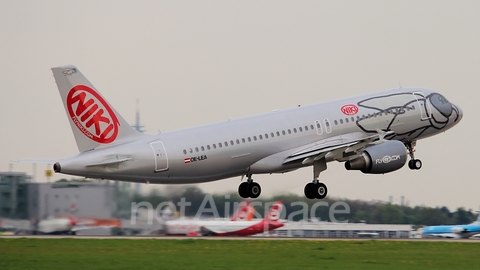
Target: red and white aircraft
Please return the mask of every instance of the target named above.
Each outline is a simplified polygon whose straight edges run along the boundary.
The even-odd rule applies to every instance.
[[[121,223],[119,219],[110,219],[88,218],[79,218],[72,215],[68,216],[50,217],[46,219],[40,221],[36,226],[35,234],[70,235],[75,235],[78,231],[91,229],[94,228],[114,228],[112,227],[121,228]],[[73,202],[70,208],[70,212],[73,213],[76,211],[76,204]]]
[[[206,236],[247,236],[269,231],[282,227],[284,224],[279,221],[280,215],[283,208],[283,204],[281,201],[277,201],[270,209],[267,215],[262,220],[251,220],[251,206],[244,207],[242,211],[239,211],[238,217],[234,217],[230,220],[205,220],[193,219],[189,220],[183,219],[167,221],[165,224],[166,226],[166,233],[170,235]]]

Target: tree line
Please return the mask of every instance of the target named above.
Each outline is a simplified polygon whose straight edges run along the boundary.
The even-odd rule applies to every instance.
[[[462,207],[458,208],[454,211],[450,211],[447,207],[408,206],[391,204],[384,202],[372,202],[335,198],[330,197],[323,200],[310,200],[302,196],[291,194],[284,194],[262,199],[256,199],[251,203],[255,202],[256,217],[263,216],[270,203],[280,200],[284,203],[286,213],[285,217],[290,216],[293,221],[305,220],[305,215],[297,214],[302,212],[302,208],[308,207],[306,214],[309,219],[313,218],[320,221],[331,221],[329,214],[330,209],[335,203],[342,202],[342,205],[338,206],[336,210],[344,210],[335,215],[336,220],[354,223],[364,222],[370,224],[391,224],[436,225],[469,224],[476,219],[476,214]],[[155,189],[146,195],[138,194],[129,197],[128,203],[121,204],[125,207],[130,207],[132,202],[147,202],[155,207],[165,202],[169,202],[178,206],[182,200],[191,203],[184,207],[185,216],[195,216],[201,206],[212,209],[212,203],[220,217],[225,217],[232,214],[239,202],[244,201],[236,192],[229,194],[207,194],[195,185],[179,188],[167,188],[166,193]],[[129,209],[124,209],[116,212],[123,214],[119,217],[128,218],[130,214]]]

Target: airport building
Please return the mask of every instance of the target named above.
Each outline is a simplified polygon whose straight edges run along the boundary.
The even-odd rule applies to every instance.
[[[268,233],[283,237],[301,237],[324,238],[411,238],[415,237],[415,232],[412,225],[384,224],[349,223],[314,222],[307,222],[301,221],[299,222],[287,222],[284,226]]]
[[[71,216],[83,218],[89,218],[108,219],[120,215],[129,217],[129,203],[124,199],[130,196],[121,196],[129,192],[130,183],[125,184],[121,182],[109,181],[69,181],[49,183],[37,183],[31,182],[31,177],[22,172],[0,172],[0,217],[3,221],[1,226],[10,225],[15,226],[19,230],[30,231],[34,229],[36,222],[49,217],[67,216]],[[106,235],[111,234],[111,229],[107,230],[101,228],[90,230],[84,233]]]
[[[19,219],[28,219],[27,198],[27,184],[30,183],[31,177],[25,173],[21,172],[0,172],[0,217],[6,218]]]

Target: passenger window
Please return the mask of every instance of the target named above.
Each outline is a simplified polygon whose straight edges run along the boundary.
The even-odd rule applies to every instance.
[[[197,146],[195,149],[196,152],[199,152],[199,150]]]
[[[231,144],[233,147],[234,143],[232,139],[230,142],[230,146]]]
[[[242,143],[245,143],[246,142],[244,137],[243,139],[242,137]]]
[[[201,150],[204,151],[205,150],[204,146],[201,146]]]
[[[228,142],[226,141],[225,140],[224,144],[227,148],[228,145]]]
[[[193,149],[191,148],[189,149],[190,153],[193,153]]]
[[[329,133],[333,130],[332,129],[331,127],[328,119],[324,119],[324,123],[326,128],[326,132]]]
[[[258,140],[257,139],[257,137],[255,136],[253,136],[254,141]]]
[[[238,138],[236,141],[237,144],[240,144],[240,142]]]
[[[280,136],[280,132],[278,131],[276,132],[277,136]]]
[[[343,124],[343,119],[340,119],[340,124]]]
[[[299,126],[299,132],[302,132],[303,131],[301,126],[300,128]]]
[[[349,123],[349,119],[347,118],[345,118],[345,122],[348,123]]]
[[[250,141],[251,143],[251,138],[250,137],[247,138],[249,143]]]
[[[182,153],[187,154],[187,151],[185,150],[182,151],[184,152]]]
[[[334,120],[334,124],[337,125],[338,125],[338,121],[336,120]]]
[[[263,136],[261,135],[259,135],[259,139],[262,140],[263,138]]]
[[[289,128],[288,130],[288,134],[291,134],[291,130]]]
[[[286,134],[285,130],[282,130],[282,134],[285,135],[286,135]]]
[[[310,127],[313,131],[314,127],[312,124]]]
[[[213,148],[216,149],[216,144],[213,144]]]
[[[294,133],[297,133],[297,129],[295,128],[293,129]]]

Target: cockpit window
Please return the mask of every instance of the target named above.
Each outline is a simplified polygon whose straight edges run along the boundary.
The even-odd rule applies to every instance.
[[[430,102],[435,109],[439,112],[445,117],[447,118],[451,115],[453,110],[452,107],[451,103],[443,96],[439,94],[435,93],[430,96]]]

